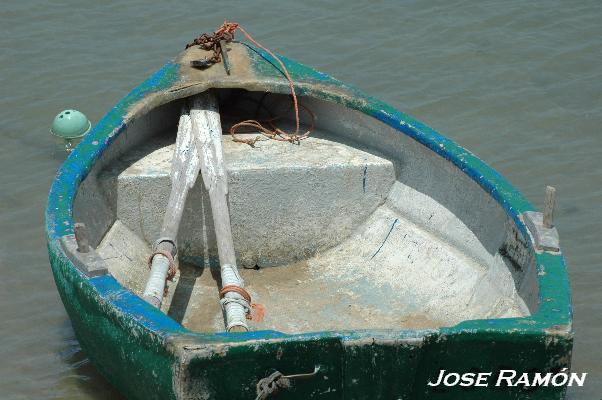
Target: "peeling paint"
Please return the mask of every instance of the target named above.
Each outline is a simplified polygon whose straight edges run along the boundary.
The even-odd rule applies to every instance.
[[[559,254],[536,254],[541,305],[531,317],[466,321],[452,327],[425,331],[350,331],[287,335],[273,330],[235,334],[206,334],[190,332],[122,286],[110,275],[88,279],[78,271],[57,242],[60,237],[73,233],[72,209],[77,188],[106,148],[124,131],[127,121],[161,103],[204,90],[211,82],[183,82],[178,62],[171,62],[131,92],[104,117],[74,150],[58,172],[50,192],[46,214],[46,232],[50,260],[56,284],[82,347],[103,375],[128,397],[144,399],[205,398],[237,398],[254,396],[254,386],[270,369],[279,368],[286,374],[311,370],[317,362],[324,366],[324,380],[301,383],[289,394],[291,398],[306,398],[309,393],[321,394],[323,398],[349,398],[351,387],[356,398],[427,398],[431,394],[423,384],[440,368],[452,368],[459,373],[473,368],[496,369],[504,362],[524,370],[569,367],[572,347],[572,314],[568,278],[563,257]],[[425,125],[337,80],[283,57],[300,94],[338,103],[376,118],[427,147],[466,173],[497,201],[513,220],[527,242],[531,242],[520,214],[535,209],[511,184],[477,157]],[[288,86],[267,54],[249,47],[250,74],[237,80],[236,75],[215,84],[221,87],[244,87],[286,93]],[[536,392],[488,393],[487,398],[525,398],[534,399],[563,398],[563,388],[547,388]],[[482,393],[465,392],[463,398],[482,398]],[[224,377],[224,367],[231,373]]]

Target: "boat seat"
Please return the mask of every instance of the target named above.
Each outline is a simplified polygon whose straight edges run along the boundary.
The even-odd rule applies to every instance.
[[[371,215],[378,206],[384,203],[395,180],[395,170],[390,161],[350,146],[318,137],[309,137],[300,145],[271,140],[259,141],[254,147],[233,141],[230,135],[223,135],[223,144],[229,183],[229,200],[233,235],[239,262],[245,267],[281,265],[310,257],[318,251],[335,246],[347,237]],[[173,135],[166,134],[153,139],[113,163],[99,175],[99,182],[118,220],[148,243],[157,240],[171,187],[170,172],[175,139]],[[218,256],[209,199],[200,175],[189,195],[178,235],[178,250],[184,255],[208,258]],[[244,134],[250,139],[258,134]]]

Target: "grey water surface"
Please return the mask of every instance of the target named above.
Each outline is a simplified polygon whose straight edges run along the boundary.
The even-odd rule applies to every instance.
[[[536,205],[542,207],[545,184],[556,186],[558,195],[557,223],[570,274],[573,293],[575,342],[572,370],[589,373],[585,387],[569,390],[569,399],[602,399],[602,6],[601,1],[350,1],[160,2],[62,1],[6,0],[0,7],[0,290],[0,399],[109,399],[119,397],[81,351],[55,287],[48,262],[43,229],[47,193],[61,159],[53,155],[54,144],[48,130],[54,115],[65,108],[79,108],[96,123],[122,96],[177,53],[196,35],[214,29],[227,19],[242,23],[255,37],[274,50],[356,86],[419,119],[473,151],[509,179]]]

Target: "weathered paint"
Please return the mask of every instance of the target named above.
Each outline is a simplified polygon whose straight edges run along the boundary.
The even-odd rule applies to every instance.
[[[222,146],[222,132],[218,102],[215,93],[210,92],[193,98],[190,113],[193,134],[197,143],[198,153],[204,185],[209,193],[220,264],[222,288],[233,287],[244,288],[244,282],[240,276],[236,265],[237,261],[231,227],[231,221],[228,203],[228,180]],[[250,300],[244,298],[240,293],[232,291],[224,294],[221,304],[225,316],[226,330],[235,332],[249,330],[246,319],[247,311],[251,307]],[[226,73],[230,74],[229,68]]]
[[[290,335],[269,331],[228,334],[202,334],[189,331],[123,287],[111,275],[89,278],[78,271],[59,245],[60,237],[73,233],[72,207],[78,186],[104,151],[123,130],[133,109],[142,108],[150,97],[164,93],[187,95],[187,87],[210,87],[214,82],[191,83],[182,79],[179,63],[169,63],[125,97],[92,130],[61,167],[51,189],[46,214],[46,230],[50,259],[56,283],[81,345],[98,368],[118,389],[131,398],[157,399],[207,395],[217,398],[253,398],[256,382],[277,368],[285,374],[311,371],[318,364],[322,367],[320,379],[300,382],[287,393],[287,398],[438,398],[514,398],[537,399],[563,398],[565,389],[554,387],[533,390],[492,388],[485,394],[481,390],[457,388],[431,389],[425,384],[443,368],[457,372],[478,371],[496,371],[502,368],[513,368],[522,371],[556,371],[569,366],[572,346],[572,315],[567,271],[562,254],[536,253],[541,306],[531,317],[466,321],[452,327],[426,331],[356,331]],[[454,164],[487,191],[511,216],[524,237],[531,243],[520,214],[535,209],[510,183],[474,155],[425,125],[337,80],[290,60],[282,58],[296,83],[298,93],[338,103],[372,116],[414,139]],[[250,66],[257,81],[215,81],[215,87],[241,87],[245,84],[285,94],[289,87],[268,56],[260,50],[249,48]]]
[[[176,149],[172,158],[170,175],[172,184],[166,211],[162,223],[160,237],[154,245],[154,251],[166,251],[174,257],[177,250],[176,239],[188,193],[196,181],[199,171],[199,158],[195,139],[192,133],[192,126],[190,116],[183,110],[179,120],[176,142]],[[157,254],[152,257],[151,270],[142,298],[160,309],[165,291],[165,285],[171,262],[165,255]],[[159,246],[164,247],[159,250]]]

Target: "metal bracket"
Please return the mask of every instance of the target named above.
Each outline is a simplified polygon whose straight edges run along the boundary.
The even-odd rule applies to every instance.
[[[78,245],[74,235],[67,235],[60,238],[60,242],[63,249],[66,254],[77,268],[88,277],[93,277],[108,274],[108,268],[106,263],[92,247],[88,252],[84,253],[78,251]]]
[[[544,224],[544,216],[542,213],[533,211],[525,211],[522,215],[524,221],[530,233],[536,250],[541,251],[560,252],[558,230],[553,226],[547,228]]]
[[[229,74],[230,76],[230,64],[227,52],[228,51],[226,47],[226,41],[224,40],[219,40],[221,55],[223,62],[224,68],[228,76]]]

